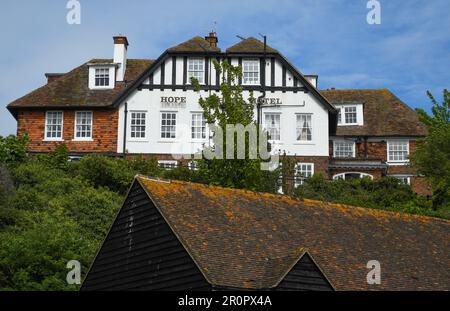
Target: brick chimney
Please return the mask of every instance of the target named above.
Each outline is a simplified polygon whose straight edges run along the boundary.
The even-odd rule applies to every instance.
[[[208,41],[211,47],[217,47],[218,39],[216,33],[217,32],[210,32],[208,36],[205,37],[205,40]]]
[[[45,77],[47,78],[47,84],[48,84],[60,78],[60,77],[64,75],[64,73],[45,73]]]
[[[120,81],[118,82],[124,81],[124,77],[126,72],[127,54],[127,48],[129,44],[127,38],[127,37],[119,35],[120,36],[115,36],[113,37],[114,43],[114,55],[113,62],[117,64],[119,64],[116,75],[116,81]]]

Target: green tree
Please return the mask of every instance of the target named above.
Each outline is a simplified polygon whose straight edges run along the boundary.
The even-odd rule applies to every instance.
[[[277,188],[278,172],[261,170],[262,154],[258,144],[260,135],[268,135],[265,131],[259,129],[254,119],[254,109],[256,101],[251,91],[248,99],[244,99],[242,86],[237,82],[242,75],[242,67],[230,65],[227,61],[220,63],[214,61],[215,68],[222,76],[219,95],[211,93],[207,98],[200,97],[199,103],[203,110],[204,115],[208,124],[216,124],[224,133],[220,133],[217,129],[212,131],[216,138],[221,134],[223,138],[221,146],[215,142],[214,148],[220,148],[223,152],[223,158],[215,157],[211,159],[203,159],[199,161],[200,177],[205,183],[210,183],[226,187],[241,188],[253,190],[275,192]],[[226,130],[230,125],[237,126],[241,125],[245,127],[252,124],[256,130],[256,135],[252,137],[247,131],[244,135],[245,149],[244,156],[238,157],[238,135],[236,131],[233,137],[227,137]],[[227,149],[234,145],[234,154],[232,159],[226,157]],[[199,92],[200,88],[197,80],[192,79],[192,83]],[[249,148],[254,148],[254,157]]]
[[[429,134],[424,140],[420,142],[416,151],[411,157],[413,164],[417,166],[420,173],[424,174],[430,180],[433,190],[433,205],[434,209],[443,208],[450,209],[450,93],[446,88],[443,92],[443,102],[439,103],[429,91],[428,94],[433,104],[431,116],[421,109],[417,109],[421,120],[427,125]]]
[[[29,139],[27,135],[22,135],[24,136],[19,137],[12,135],[5,137],[0,136],[0,162],[9,165],[14,165],[18,163],[22,162],[27,158],[27,154],[26,149]]]

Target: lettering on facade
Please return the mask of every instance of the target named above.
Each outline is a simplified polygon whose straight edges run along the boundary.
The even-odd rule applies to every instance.
[[[281,105],[282,103],[281,99],[279,98],[259,98],[257,102],[263,105]]]
[[[162,108],[185,108],[186,106],[186,97],[182,97],[166,96],[162,96],[161,99],[161,104]]]

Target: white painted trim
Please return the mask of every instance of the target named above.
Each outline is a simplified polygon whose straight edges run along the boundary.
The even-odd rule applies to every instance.
[[[336,154],[336,143],[339,142],[346,142],[344,143],[350,142],[348,143],[353,143],[352,150],[352,157],[346,157],[349,158],[355,158],[356,156],[356,143],[354,140],[336,139],[337,140],[333,140],[333,157],[339,159],[346,159],[342,157],[337,157]]]
[[[149,134],[148,127],[149,129],[148,122],[148,111],[146,110],[128,110],[129,118],[127,133],[127,140],[131,142],[148,142],[149,140]],[[132,115],[132,113],[145,113],[145,129],[144,134],[145,132],[145,137],[141,138],[131,137]]]
[[[303,184],[298,182],[296,177],[298,169],[298,166],[305,165],[311,165],[311,177],[313,176],[315,171],[314,164],[315,163],[305,162],[296,162],[294,170],[295,170],[294,179],[294,187],[297,187]],[[308,176],[307,178],[309,178]]]
[[[45,120],[44,133],[44,137],[43,141],[64,141],[64,111],[60,110],[47,110],[45,114]],[[56,138],[48,137],[47,136],[47,128],[48,122],[47,116],[49,112],[61,112],[62,116],[61,117],[61,137]]]
[[[79,111],[75,111],[74,116],[74,139],[73,137],[72,141],[93,141],[93,123],[94,115],[93,111],[87,110],[81,110]],[[90,128],[91,128],[90,133],[90,137],[82,137],[78,138],[76,137],[77,131],[77,113],[81,113],[83,112],[89,112],[91,113],[91,117]]]
[[[339,176],[344,176],[343,180],[345,180],[345,174],[360,174],[360,177],[358,178],[366,177],[366,176],[371,178],[372,180],[374,179],[373,175],[367,173],[352,171],[348,171],[350,172],[345,172],[333,175],[332,180],[337,180]]]
[[[386,146],[387,158],[387,162],[385,162],[389,165],[408,165],[410,161],[409,162],[409,157],[407,160],[400,160],[394,161],[389,159],[389,147],[391,143],[398,142],[406,142],[407,144],[407,154],[408,158],[410,154],[410,147],[409,140],[403,139],[389,139],[391,140],[387,140]]]
[[[242,60],[242,85],[261,85],[260,76],[261,72],[260,63],[260,59],[258,58],[245,58],[243,59]],[[257,75],[257,82],[253,83],[245,83],[244,80],[244,62],[256,62],[258,68]]]

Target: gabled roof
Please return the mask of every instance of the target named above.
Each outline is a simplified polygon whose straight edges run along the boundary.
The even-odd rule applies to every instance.
[[[308,200],[300,200],[284,196],[177,181],[160,181],[140,176],[137,180],[144,188],[150,198],[209,282],[216,286],[253,289],[272,288],[280,283],[306,250],[336,290],[450,290],[450,277],[448,270],[450,263],[450,222],[434,218],[353,207]],[[367,285],[366,276],[369,271],[366,266],[369,260],[378,260],[381,265],[381,285]]]
[[[203,38],[199,36],[195,36],[189,40],[168,49],[167,51],[172,53],[195,52],[220,52],[220,48],[216,47],[211,47],[210,43],[206,40]]]
[[[263,53],[264,51],[264,43],[257,39],[253,37],[248,37],[250,38],[245,39],[234,45],[226,49],[227,54],[228,53]],[[266,52],[269,53],[278,53],[278,51],[270,46],[266,45]]]
[[[52,107],[58,108],[69,107],[103,107],[110,106],[114,99],[125,89],[127,84],[137,78],[153,61],[146,59],[131,59],[127,60],[127,68],[125,78],[125,82],[115,82],[115,89],[107,90],[90,90],[88,86],[88,64],[97,63],[105,63],[112,64],[112,59],[94,59],[87,62],[47,84],[14,101],[7,106],[9,110],[13,110],[17,108]]]
[[[391,92],[386,89],[350,89],[348,90],[323,90],[319,92],[330,102],[335,105],[343,104],[362,103],[364,106],[364,126],[338,126],[336,136],[427,136],[427,131],[426,126],[420,121],[417,113],[410,108]]]

